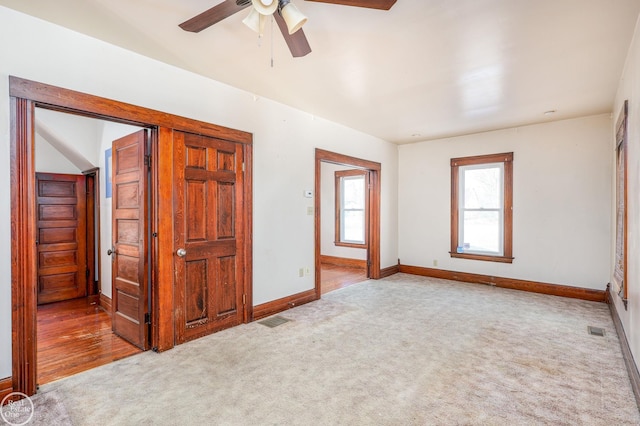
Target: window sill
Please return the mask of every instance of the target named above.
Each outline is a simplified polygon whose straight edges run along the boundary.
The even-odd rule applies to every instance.
[[[512,263],[514,257],[500,256],[483,255],[477,254],[465,253],[449,252],[452,258],[459,258],[473,260],[487,261],[505,263]]]
[[[348,247],[353,248],[357,248],[364,249],[368,248],[368,246],[365,242],[365,244],[352,243],[342,242],[336,242],[338,241],[334,242],[335,246]]]

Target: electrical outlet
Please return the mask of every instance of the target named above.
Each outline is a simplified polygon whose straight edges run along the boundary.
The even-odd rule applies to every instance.
[[[438,266],[438,261],[439,260],[435,259],[433,261],[433,266],[436,267]]]
[[[308,206],[307,209],[307,215],[313,216],[314,214],[314,207],[312,206]]]
[[[304,277],[304,268],[299,268],[299,277]]]

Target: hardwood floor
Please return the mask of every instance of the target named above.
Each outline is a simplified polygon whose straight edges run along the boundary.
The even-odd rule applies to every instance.
[[[321,266],[321,294],[336,290],[363,281],[367,279],[365,270],[361,268],[340,266],[332,264],[323,263]]]
[[[112,333],[110,316],[96,302],[91,302],[86,298],[72,300],[38,306],[37,317],[37,364],[38,384],[40,385],[108,363],[141,352],[141,350]]]

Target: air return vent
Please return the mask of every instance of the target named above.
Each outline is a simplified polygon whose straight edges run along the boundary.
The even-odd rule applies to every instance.
[[[261,321],[259,321],[259,323],[268,327],[273,328],[290,321],[289,319],[279,316],[274,316]]]
[[[588,326],[588,333],[591,335],[603,337],[605,334],[605,332],[603,328]]]

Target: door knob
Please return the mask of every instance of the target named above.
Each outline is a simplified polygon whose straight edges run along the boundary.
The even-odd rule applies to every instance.
[[[176,251],[177,256],[182,257],[186,256],[187,253],[185,249],[183,248],[181,248]]]
[[[115,253],[115,250],[112,246],[112,248],[107,250],[107,255],[111,256],[111,255]]]

